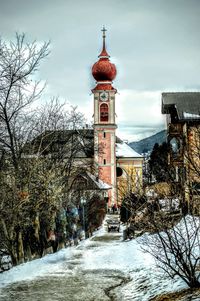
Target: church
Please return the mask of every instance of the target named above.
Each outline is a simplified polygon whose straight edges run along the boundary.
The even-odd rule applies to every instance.
[[[106,200],[108,208],[114,206],[120,205],[124,197],[133,193],[140,194],[142,191],[142,175],[143,157],[137,153],[125,142],[116,136],[117,123],[116,123],[115,100],[117,89],[112,85],[117,73],[116,66],[110,62],[110,57],[106,50],[105,35],[106,30],[103,27],[103,45],[102,50],[98,57],[98,61],[92,66],[92,72],[95,82],[92,90],[94,106],[94,117],[93,128],[80,128],[69,130],[48,130],[33,140],[31,144],[33,146],[28,145],[28,150],[34,149],[36,155],[40,149],[41,155],[52,159],[59,157],[62,162],[66,165],[71,167],[62,174],[66,177],[65,186],[64,199],[69,199],[69,202],[78,204],[81,198],[89,200],[94,193],[99,195],[102,200]]]
[[[121,203],[122,197],[131,192],[140,193],[142,189],[142,171],[143,157],[137,153],[123,141],[116,136],[117,123],[116,123],[115,100],[117,90],[113,85],[113,81],[115,78],[117,73],[116,66],[110,61],[110,57],[106,49],[106,29],[102,28],[103,36],[103,43],[102,50],[98,57],[98,61],[92,66],[92,74],[96,82],[95,86],[92,90],[94,102],[94,161],[98,178],[102,181],[110,185],[111,188],[108,192],[108,206]]]

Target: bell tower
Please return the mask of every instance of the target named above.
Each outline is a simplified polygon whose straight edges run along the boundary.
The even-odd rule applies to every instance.
[[[102,50],[99,56],[98,55],[99,60],[93,65],[92,70],[92,75],[96,81],[96,85],[92,92],[94,96],[94,128],[95,150],[95,162],[99,179],[100,179],[108,184],[113,188],[109,190],[109,196],[108,207],[116,203],[116,165],[115,142],[116,140],[115,133],[117,126],[115,122],[115,95],[117,91],[112,85],[112,82],[116,76],[116,69],[115,65],[110,62],[108,54],[106,50],[106,45],[105,41],[106,37],[106,30],[103,26],[102,33],[103,31],[103,45]]]

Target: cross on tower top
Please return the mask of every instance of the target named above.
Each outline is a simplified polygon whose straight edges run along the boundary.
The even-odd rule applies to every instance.
[[[106,30],[105,26],[104,25],[101,31],[103,32],[103,37],[105,40],[106,34],[107,28]]]
[[[103,36],[103,50],[105,50],[105,43],[106,33],[107,29],[106,31],[105,27],[104,25],[101,31],[103,32],[102,38]]]
[[[102,58],[108,58],[109,60],[109,55],[106,50],[106,43],[105,41],[106,37],[106,32],[107,30],[104,25],[103,28],[101,30],[103,34],[102,33],[103,41],[103,45],[102,50],[99,56],[97,57]]]

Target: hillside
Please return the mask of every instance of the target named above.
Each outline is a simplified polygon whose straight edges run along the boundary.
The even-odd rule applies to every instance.
[[[166,141],[167,133],[166,129],[161,131],[151,136],[136,142],[130,142],[129,145],[132,148],[137,152],[141,154],[142,153],[146,153],[150,151],[152,151],[153,147],[155,143],[161,144]]]

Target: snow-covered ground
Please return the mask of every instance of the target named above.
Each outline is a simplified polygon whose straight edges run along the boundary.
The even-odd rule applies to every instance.
[[[121,301],[125,300],[146,301],[152,297],[160,293],[179,290],[187,286],[179,279],[175,279],[174,283],[156,268],[152,256],[142,251],[136,239],[129,241],[122,241],[122,229],[121,233],[107,232],[104,226],[91,238],[81,242],[77,247],[73,246],[62,250],[54,254],[46,255],[45,257],[17,266],[6,272],[0,274],[0,290],[5,296],[6,286],[12,287],[16,283],[27,283],[35,281],[39,279],[45,279],[50,276],[60,277],[80,274],[85,275],[89,272],[96,271],[99,273],[106,271],[110,273],[111,278],[113,271],[120,272],[122,276],[128,280],[125,284],[114,289],[115,296]],[[94,299],[97,300],[108,300],[106,299]],[[26,300],[17,298],[17,300]],[[64,300],[62,299],[54,299],[57,300]],[[95,282],[95,277],[93,281]]]

